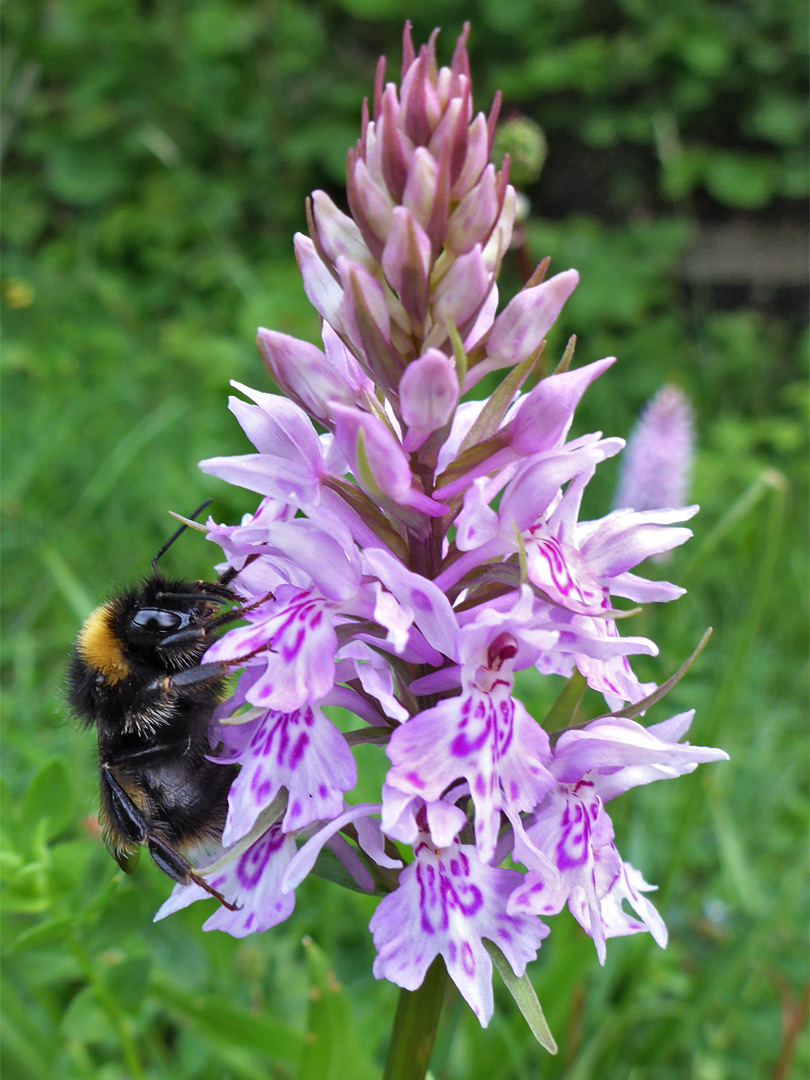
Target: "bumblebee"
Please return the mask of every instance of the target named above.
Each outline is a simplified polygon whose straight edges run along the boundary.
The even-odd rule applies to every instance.
[[[100,793],[100,820],[105,845],[121,867],[130,873],[140,845],[145,845],[157,866],[181,885],[194,882],[232,911],[236,908],[194,871],[184,855],[198,845],[220,840],[227,809],[227,795],[238,767],[212,763],[208,731],[214,708],[223,696],[225,665],[199,663],[219,627],[239,617],[238,609],[221,613],[222,606],[236,601],[228,587],[233,571],[216,582],[169,580],[162,575],[156,563],[184,530],[183,524],[161,548],[151,562],[152,573],[134,587],[120,591],[90,614],[78,632],[68,672],[68,703],[83,724],[97,728]],[[212,500],[205,501],[191,517],[196,517]]]

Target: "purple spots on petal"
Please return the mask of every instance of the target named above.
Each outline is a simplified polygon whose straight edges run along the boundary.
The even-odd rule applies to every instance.
[[[303,731],[296,741],[290,756],[289,767],[294,770],[300,763],[303,757],[309,742],[309,735]]]
[[[432,611],[434,606],[428,595],[418,588],[413,588],[410,593],[410,601],[412,606],[416,609],[422,612],[428,612]]]
[[[447,948],[447,958],[451,963],[455,963],[456,958],[457,954],[457,947],[455,941],[451,940],[448,941]]]
[[[461,758],[480,752],[490,739],[495,725],[488,695],[476,694],[469,696],[459,710],[460,720],[458,725],[459,733],[453,740],[450,746],[450,751],[453,756]],[[477,730],[477,734],[472,731],[474,724]]]
[[[575,797],[567,799],[561,822],[561,835],[556,847],[556,864],[561,871],[585,864],[590,856],[590,823],[581,801]]]
[[[453,741],[450,746],[450,751],[453,756],[462,758],[469,755],[469,744],[464,735],[458,735]]]
[[[500,756],[504,755],[512,741],[514,726],[514,702],[510,696],[498,702],[497,714],[498,752]]]
[[[236,876],[241,886],[248,889],[254,888],[258,883],[274,849],[272,841],[268,839],[269,833],[264,836],[248,848],[239,859],[236,869]]]
[[[474,885],[468,885],[463,890],[459,890],[457,894],[459,905],[464,915],[471,916],[477,913],[483,905],[483,896],[480,890]]]
[[[270,750],[275,733],[278,732],[278,747],[276,757],[278,764],[283,764],[285,755],[289,745],[290,739],[288,728],[288,716],[282,715],[277,724],[269,736],[266,749]]]
[[[418,861],[416,871],[416,877],[419,889],[420,927],[423,932],[431,936],[436,932],[430,917],[430,909],[434,902],[432,882],[433,874],[433,868]]]
[[[255,918],[255,912],[251,911],[247,916],[244,921],[243,926],[245,930],[250,930]]]
[[[290,642],[285,639],[285,643],[281,651],[282,660],[287,664],[296,658],[306,637],[306,630],[302,627],[295,636],[294,640]]]
[[[318,788],[318,793],[321,799],[326,799],[328,793],[328,789],[327,784],[321,783]]]
[[[466,974],[471,977],[475,974],[476,967],[473,953],[469,942],[466,941],[462,943],[461,954],[461,965]]]
[[[302,806],[300,802],[296,800],[289,805],[287,815],[292,820],[293,820],[301,816],[302,812]]]

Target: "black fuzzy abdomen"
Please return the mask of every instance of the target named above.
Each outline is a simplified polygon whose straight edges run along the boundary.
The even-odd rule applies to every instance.
[[[227,813],[227,794],[237,772],[238,767],[217,764],[195,754],[174,756],[140,771],[140,781],[151,805],[154,825],[169,842],[181,848],[194,843],[220,839]]]

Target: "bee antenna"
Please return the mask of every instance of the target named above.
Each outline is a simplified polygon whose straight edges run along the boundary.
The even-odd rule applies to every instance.
[[[161,547],[153,558],[151,562],[153,572],[158,578],[160,575],[157,566],[157,562],[168,549],[189,526],[186,524],[182,524]],[[189,515],[189,520],[195,520],[202,511],[213,502],[213,498],[208,498]]]

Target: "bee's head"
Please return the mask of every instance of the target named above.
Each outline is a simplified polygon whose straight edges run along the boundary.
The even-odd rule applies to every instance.
[[[111,600],[109,622],[113,634],[121,643],[124,656],[133,662],[143,662],[169,669],[188,666],[197,661],[210,643],[211,637],[206,635],[206,627],[214,615],[217,605],[230,598],[226,588],[212,583],[167,580],[157,573],[143,581],[140,587]]]
[[[93,611],[83,623],[76,640],[67,678],[67,694],[70,705],[79,717],[90,723],[95,722],[103,701],[111,694],[117,699],[121,690],[138,683],[147,674],[167,674],[196,665],[210,643],[213,617],[218,605],[232,600],[233,596],[224,584],[170,580],[163,576],[157,565],[159,559],[211,500],[206,500],[161,547],[152,561],[152,574],[135,587],[120,591]]]

